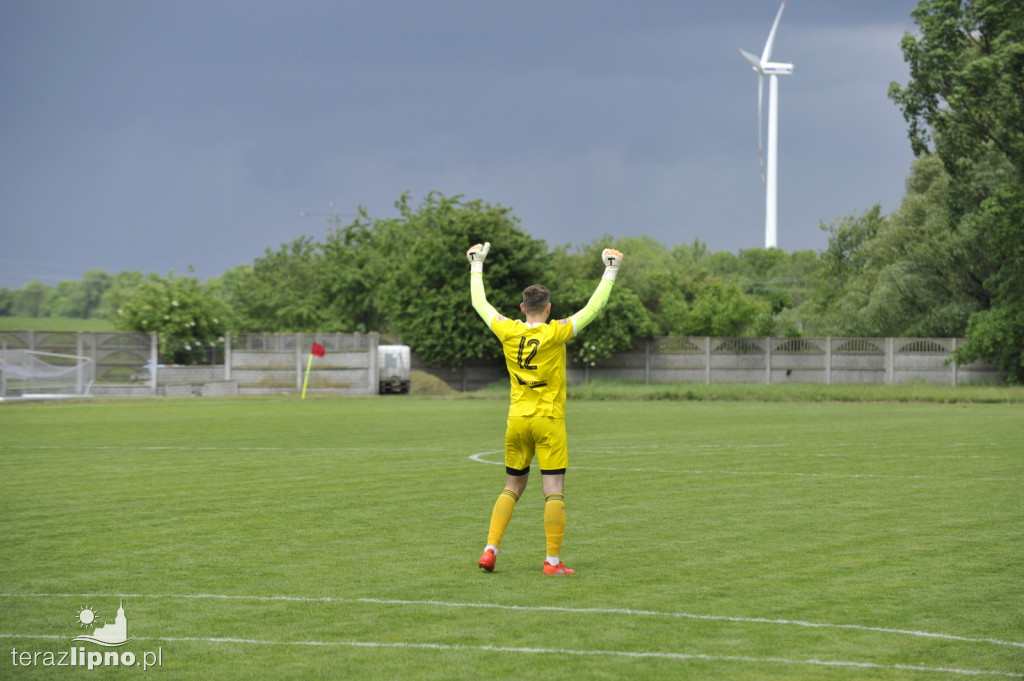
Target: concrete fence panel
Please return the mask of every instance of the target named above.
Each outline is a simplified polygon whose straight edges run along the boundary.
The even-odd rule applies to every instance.
[[[594,380],[625,380],[646,383],[850,383],[893,384],[919,382],[950,385],[999,382],[998,366],[977,362],[962,367],[950,358],[965,340],[942,338],[754,338],[662,337],[638,340],[632,348],[591,367],[570,362],[567,379],[574,384]],[[208,366],[160,366],[156,334],[120,333],[1,331],[0,349],[25,349],[91,357],[97,369],[93,395],[217,395],[300,392],[313,341],[324,347],[326,354],[313,360],[307,389],[313,393],[365,395],[377,393],[377,347],[381,341],[379,334],[285,334],[253,333],[228,335],[223,339],[225,364]],[[413,353],[412,368],[437,376],[458,391],[470,391],[508,380],[503,360],[475,360],[456,370],[427,366]],[[387,337],[388,344],[401,343],[399,338]]]

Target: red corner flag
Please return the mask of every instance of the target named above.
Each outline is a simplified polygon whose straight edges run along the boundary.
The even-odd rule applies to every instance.
[[[320,357],[324,357],[325,353],[325,348],[317,342],[313,342],[310,355],[307,362],[307,367],[302,389],[301,399],[305,398],[307,386],[313,358],[313,356]]]

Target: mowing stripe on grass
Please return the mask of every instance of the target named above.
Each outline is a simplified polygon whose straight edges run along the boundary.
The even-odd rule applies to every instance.
[[[583,466],[572,466],[573,470],[670,474],[701,475],[738,475],[761,476],[798,477],[840,479],[886,479],[949,480],[949,478],[939,476],[913,475],[846,474],[788,472],[685,469],[634,468]],[[469,455],[469,459],[481,463],[495,465],[504,465],[504,462],[490,461],[482,457],[503,453],[499,451],[488,451]],[[991,482],[1020,482],[1018,478],[990,477],[966,478],[960,475],[956,480],[965,480]]]
[[[1007,641],[993,638],[979,638],[931,632],[850,624],[823,623],[794,620],[699,614],[665,611],[644,610],[625,608],[576,608],[561,606],[528,606],[488,603],[453,602],[432,600],[326,597],[238,595],[216,594],[127,594],[105,593],[81,594],[53,593],[0,593],[0,598],[116,598],[210,600],[232,600],[272,602],[327,603],[359,603],[400,606],[420,606],[454,608],[472,608],[532,612],[554,612],[572,614],[625,615],[629,616],[658,617],[775,625],[852,630],[975,643],[981,643],[1024,648],[1024,642]]]
[[[402,642],[346,641],[275,641],[255,639],[207,637],[136,637],[135,640],[161,642],[189,642],[265,646],[288,646],[405,649],[462,652],[489,652],[523,654],[620,657],[639,659],[661,659],[681,661],[735,662],[740,663],[798,665],[840,668],[881,669],[977,676],[995,676],[1007,678],[1024,678],[1024,674],[1004,671],[980,670],[901,664],[887,664],[841,660],[799,659],[694,653],[678,653],[658,651],[639,652],[635,651],[591,650],[500,646],[473,646],[453,644]],[[13,639],[60,639],[65,637],[42,635],[21,635],[0,633],[0,638]]]

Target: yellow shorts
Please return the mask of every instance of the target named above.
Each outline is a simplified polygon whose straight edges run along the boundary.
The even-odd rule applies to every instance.
[[[508,418],[505,440],[505,464],[508,469],[523,471],[529,467],[535,454],[542,472],[547,471],[563,472],[568,466],[568,448],[565,419],[539,416],[529,417],[512,416]]]

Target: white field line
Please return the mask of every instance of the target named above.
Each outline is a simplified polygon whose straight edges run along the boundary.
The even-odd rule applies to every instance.
[[[634,446],[617,446],[601,445],[584,447],[587,453],[619,455],[624,454],[675,452],[681,449],[696,455],[709,456],[736,451],[749,452],[762,456],[781,456],[831,458],[839,458],[850,456],[842,451],[824,452],[820,450],[839,450],[856,447],[858,457],[868,457],[875,459],[929,460],[938,459],[1005,460],[1005,456],[972,454],[871,453],[864,451],[881,449],[891,451],[923,447],[931,451],[946,450],[981,450],[993,447],[1006,447],[1009,443],[929,443],[925,446],[920,443],[855,443],[841,442],[792,444],[783,442],[763,444],[720,444],[712,443],[677,445],[644,445],[641,452]]]
[[[732,475],[850,479],[948,480],[948,477],[920,475],[840,474],[767,471],[753,471],[617,467],[573,466],[573,470],[694,475]],[[118,451],[128,449],[139,451],[205,451],[272,452],[281,451],[304,452],[365,452],[371,449],[355,447],[212,447],[142,446],[116,445],[112,446],[80,446],[75,449],[95,451]],[[59,450],[67,447],[53,445],[0,445],[0,449],[45,450]],[[978,482],[1020,482],[1018,478],[1002,477],[984,477],[970,478],[958,477],[959,481],[967,480]],[[472,454],[468,458],[481,463],[503,466],[503,462],[487,461],[483,456],[502,453],[496,450]],[[392,451],[448,451],[442,448],[416,447],[388,447]],[[592,453],[617,453],[613,450],[596,450]],[[818,454],[814,456],[836,456],[825,454]],[[953,457],[924,457],[929,458],[957,458]],[[763,447],[760,445],[750,445],[750,447]]]
[[[120,451],[124,450],[141,451],[210,451],[279,452],[283,451],[292,452],[357,452],[378,451],[378,448],[355,447],[309,447],[289,446],[285,447],[271,446],[260,447],[248,446],[163,446],[145,445],[139,446],[127,445],[95,445],[73,446],[74,450],[103,451]],[[7,449],[32,450],[67,450],[71,448],[63,445],[0,445],[0,450]],[[416,446],[397,447],[389,446],[388,451],[449,451],[444,448]]]
[[[488,603],[456,602],[432,600],[326,597],[240,595],[210,594],[128,594],[108,593],[78,594],[56,593],[0,593],[0,598],[115,598],[187,600],[231,600],[265,602],[332,603],[361,603],[374,605],[482,609],[528,612],[549,612],[571,614],[674,618],[695,620],[774,625],[870,632],[972,643],[981,643],[1024,648],[1024,642],[1007,641],[993,638],[979,638],[931,632],[850,624],[823,623],[795,620],[685,613],[681,612],[646,610],[626,608],[575,608],[563,606],[528,606]]]
[[[1004,449],[1009,444],[1004,442],[998,445],[991,443],[964,443],[927,445],[928,453],[912,453],[899,450],[922,447],[920,443],[909,445],[898,443],[879,444],[875,443],[814,443],[795,445],[787,443],[761,444],[695,444],[664,446],[660,445],[645,445],[642,450],[634,446],[576,446],[588,454],[615,455],[657,454],[685,451],[691,455],[709,457],[739,453],[752,456],[790,458],[848,458],[852,455],[841,450],[846,448],[857,447],[856,456],[862,460],[895,460],[918,461],[945,460],[1006,460],[1007,456],[963,453],[959,454],[930,453],[944,449],[976,451],[998,446]],[[887,453],[867,450],[884,450],[897,453]]]
[[[841,452],[825,453],[819,450],[850,448],[897,450],[908,447],[921,447],[921,443],[903,443],[897,442],[875,443],[828,442],[802,444],[799,449],[811,451],[795,451],[790,443],[747,444],[721,444],[709,443],[684,445],[686,450],[702,456],[711,456],[719,452],[733,450],[767,450],[761,456],[836,458],[847,456]],[[358,447],[238,446],[123,445],[88,445],[76,446],[75,450],[106,451],[115,451],[128,449],[140,451],[251,451],[257,452],[302,451],[316,452],[345,451],[362,452],[377,448]],[[969,454],[901,454],[871,454],[871,458],[892,459],[938,459],[1005,460],[1004,456]],[[936,443],[927,445],[930,450],[999,447],[1005,447],[1007,443]],[[635,446],[604,446],[586,447],[585,452],[592,454],[607,454],[638,453]],[[0,444],[0,450],[67,450],[66,445],[20,444]],[[451,451],[447,448],[416,446],[387,447],[395,451]],[[645,452],[678,451],[679,446],[644,445]]]
[[[577,466],[573,465],[572,470],[669,474],[700,475],[731,475],[797,477],[843,479],[896,479],[919,480],[951,480],[947,477],[920,475],[845,474],[768,471],[710,470],[700,469],[670,469],[656,468]],[[467,458],[480,463],[504,466],[504,461],[490,461],[482,457],[503,453],[495,450],[473,454]],[[955,481],[1004,482],[1019,482],[1017,478],[988,477],[966,478],[960,475]]]
[[[654,651],[579,650],[575,649],[500,646],[475,646],[451,644],[400,642],[348,641],[276,641],[256,639],[205,637],[136,637],[134,640],[160,642],[189,642],[265,646],[296,646],[329,648],[336,647],[382,649],[409,649],[439,651],[557,655],[618,657],[638,659],[663,659],[681,661],[733,662],[763,664],[800,665],[841,668],[900,670],[973,676],[995,676],[1007,678],[1024,678],[1024,673],[900,664],[886,664],[840,660],[794,659],[779,657],[762,657]],[[65,638],[56,636],[4,634],[0,632],[0,639],[42,639],[51,640]]]
[[[141,451],[236,452],[357,452],[376,451],[376,448],[359,447],[233,446],[82,445],[76,446],[75,450],[100,451],[119,451],[126,450]],[[713,456],[723,450],[774,450],[756,454],[763,457],[796,458],[844,458],[846,454],[838,453],[779,451],[788,449],[791,445],[781,444],[696,444],[686,447],[698,456]],[[1004,460],[1003,456],[962,454],[947,455],[882,454],[870,456],[875,459],[926,460],[946,459],[971,460]],[[890,449],[898,449],[902,443],[871,444],[857,443],[829,443],[820,445],[802,445],[802,448],[819,449],[839,448],[855,446],[860,448],[883,447]],[[605,454],[618,455],[624,453],[637,454],[636,448],[630,447],[603,447],[586,449],[587,454]],[[0,450],[66,450],[66,445],[0,445]],[[388,446],[389,451],[447,452],[451,450],[440,447],[408,446],[400,447]],[[651,469],[596,468],[587,467],[591,470],[620,470],[638,472],[677,472],[706,473],[706,471],[682,471]],[[946,443],[933,448],[955,448],[989,446],[979,443]],[[1012,478],[975,478],[984,481],[1017,481]],[[864,476],[855,477],[915,477],[929,479],[942,479],[923,476]],[[664,446],[647,447],[647,451],[665,450]],[[472,458],[500,451],[471,454]],[[497,463],[478,459],[481,463]]]
[[[1010,444],[1006,441],[996,442],[929,442],[915,441],[911,442],[889,441],[872,442],[868,441],[842,442],[827,441],[802,443],[798,446],[804,449],[841,449],[845,448],[898,450],[903,449],[921,449],[936,450],[974,448],[1004,447]],[[793,447],[795,443],[787,442],[754,443],[689,443],[685,446],[690,449],[719,449],[723,450],[736,449],[746,450],[751,449],[768,449]],[[588,450],[597,449],[606,449],[610,451],[633,451],[634,447],[626,445],[601,445],[592,447],[588,446]],[[644,444],[644,448],[654,450],[677,449],[679,444]]]

